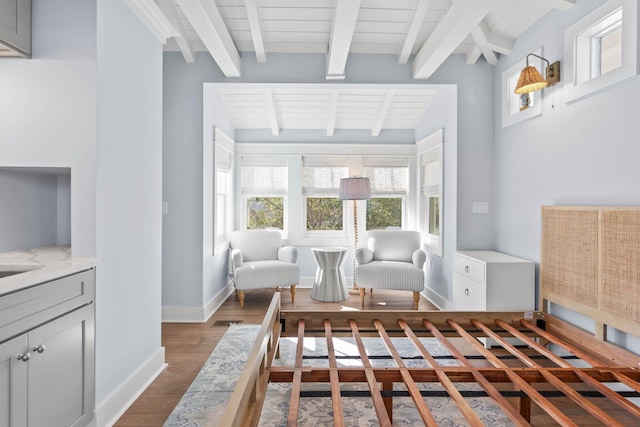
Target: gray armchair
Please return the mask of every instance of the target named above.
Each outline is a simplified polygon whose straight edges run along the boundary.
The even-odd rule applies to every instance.
[[[298,256],[297,248],[290,246],[282,246],[282,239],[279,231],[263,230],[241,230],[230,233],[230,273],[240,300],[240,307],[244,308],[245,290],[281,287],[291,287],[292,302],[295,302],[295,294],[296,286],[299,282],[299,267],[296,263]]]
[[[425,278],[423,269],[426,259],[426,252],[421,249],[421,242],[420,233],[416,231],[398,230],[374,230],[367,233],[367,247],[357,249],[356,254],[357,267],[356,272],[356,282],[360,289],[362,304],[364,304],[365,288],[412,291],[415,305],[417,309],[421,290],[423,291]]]

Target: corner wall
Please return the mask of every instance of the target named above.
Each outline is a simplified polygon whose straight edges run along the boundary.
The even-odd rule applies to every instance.
[[[543,56],[552,61],[565,59],[563,49],[564,29],[581,18],[601,4],[603,0],[581,0],[566,13],[551,13],[519,38],[511,55],[500,60],[495,71],[495,136],[495,178],[496,210],[495,225],[497,250],[540,262],[540,208],[544,205],[640,205],[640,169],[636,163],[640,155],[638,109],[636,100],[640,94],[640,77],[636,76],[596,94],[568,105],[564,101],[562,81],[554,87],[544,89],[542,115],[505,128],[500,127],[500,79],[503,71],[535,49],[544,46]],[[640,341],[629,338],[628,344],[640,352]],[[576,322],[579,318],[569,313],[567,319]]]

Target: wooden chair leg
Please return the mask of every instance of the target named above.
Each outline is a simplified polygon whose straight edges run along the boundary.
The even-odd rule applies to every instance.
[[[364,308],[364,301],[365,297],[366,289],[362,287],[360,287],[359,290],[361,299],[361,303]]]
[[[292,303],[295,303],[296,285],[291,285],[291,289]]]
[[[240,290],[239,293],[240,307],[243,308],[244,306],[245,294],[244,290]]]
[[[420,297],[420,293],[414,291],[413,294],[414,305],[416,310],[418,309]]]

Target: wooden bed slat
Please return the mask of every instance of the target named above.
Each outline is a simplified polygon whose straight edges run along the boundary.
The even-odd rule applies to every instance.
[[[353,336],[356,343],[364,369],[368,385],[371,395],[376,413],[381,424],[382,425],[391,425],[391,416],[387,413],[387,409],[377,384],[377,380],[372,368],[370,361],[366,353],[366,349],[363,342],[357,325],[355,321],[351,320],[350,324]]]
[[[428,427],[437,427],[438,424],[433,416],[419,390],[410,373],[389,337],[380,321],[378,320],[373,322],[386,345],[395,362],[399,368],[404,382],[411,396],[422,419]]]
[[[327,319],[325,322],[325,334],[326,338],[330,373],[330,379],[332,403],[334,418],[334,427],[342,427],[345,425],[344,418],[344,414],[342,404],[340,382],[337,367],[338,369],[333,341],[333,337],[331,327],[331,322]]]
[[[574,346],[569,345],[568,343],[528,322],[522,319],[521,324],[537,334],[541,337],[559,346],[571,354],[573,354],[594,367],[606,367],[607,365],[603,363],[603,361],[598,359],[587,353],[578,349]]]
[[[292,382],[291,393],[289,408],[287,426],[292,427],[297,426],[301,390],[303,353],[304,347],[304,335],[305,323],[302,319],[298,324],[298,337],[296,349],[295,364],[295,370]]]

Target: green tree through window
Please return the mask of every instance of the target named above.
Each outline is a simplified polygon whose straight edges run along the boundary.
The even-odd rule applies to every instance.
[[[307,221],[306,229],[309,231],[322,231],[343,230],[343,202],[335,197],[308,197],[306,204],[306,223]]]
[[[284,229],[284,197],[251,197],[247,199],[247,229],[260,229],[271,228]]]
[[[382,229],[392,226],[397,227],[402,227],[402,198],[373,198],[367,201],[366,214],[366,226],[367,230]]]

